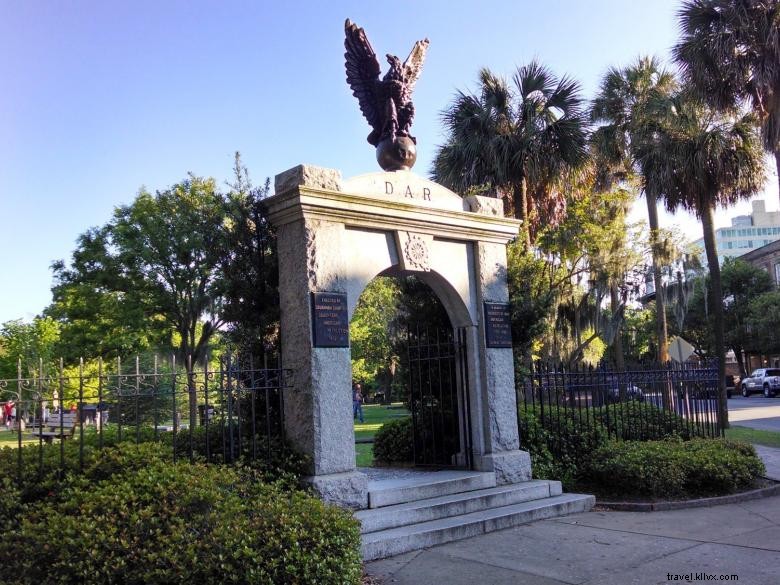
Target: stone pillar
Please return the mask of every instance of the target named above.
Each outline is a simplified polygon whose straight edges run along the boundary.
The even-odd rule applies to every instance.
[[[477,334],[471,338],[476,350],[473,362],[478,370],[476,383],[480,408],[476,416],[480,416],[482,454],[474,457],[476,469],[495,472],[498,483],[515,483],[531,479],[531,465],[529,452],[519,450],[519,441],[513,355],[511,348],[487,348],[486,341],[484,312],[482,308],[484,302],[508,303],[506,264],[506,248],[504,244],[477,242],[475,246],[475,262],[479,311],[479,325]]]
[[[308,218],[302,213],[293,218],[287,217],[278,224],[279,284],[281,320],[282,365],[294,371],[294,389],[285,396],[285,418],[286,434],[295,447],[310,458],[309,475],[305,479],[325,501],[352,508],[365,508],[367,504],[367,477],[356,470],[352,410],[350,348],[313,347],[311,292],[347,293],[342,248],[344,224]],[[332,170],[297,167],[278,176],[276,182],[278,215],[271,208],[271,219],[276,224],[284,210],[295,206],[299,198],[296,187],[314,182],[312,186],[321,188],[334,178],[316,172],[335,174]]]

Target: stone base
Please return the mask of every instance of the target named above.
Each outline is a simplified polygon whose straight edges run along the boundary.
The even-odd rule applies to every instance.
[[[496,481],[498,485],[507,484],[512,484],[531,480],[532,476],[531,469],[531,461],[529,452],[518,450],[513,450],[479,456],[474,457],[474,468],[481,471],[494,471],[496,476]]]
[[[368,477],[359,471],[350,472],[304,477],[303,481],[305,485],[310,485],[323,501],[346,508],[355,509],[364,509],[368,507]]]

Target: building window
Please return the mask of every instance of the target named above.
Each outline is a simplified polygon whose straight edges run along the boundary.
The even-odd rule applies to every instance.
[[[780,263],[776,263],[774,269],[775,267],[775,284],[779,286],[780,286]]]

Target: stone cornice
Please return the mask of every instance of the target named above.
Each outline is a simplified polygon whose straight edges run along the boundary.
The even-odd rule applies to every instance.
[[[400,201],[390,201],[343,192],[299,186],[265,200],[271,222],[276,226],[306,219],[319,219],[343,223],[347,226],[386,231],[392,231],[401,228],[430,234],[438,237],[470,241],[482,241],[506,244],[517,235],[521,222],[515,219],[488,215],[472,212],[425,207]]]

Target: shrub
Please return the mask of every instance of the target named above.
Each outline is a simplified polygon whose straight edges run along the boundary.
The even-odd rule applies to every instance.
[[[519,434],[522,448],[530,452],[532,467],[532,476],[537,478],[555,479],[566,473],[559,469],[548,445],[550,437],[532,410],[520,407],[518,411]]]
[[[643,441],[677,437],[688,440],[701,433],[697,425],[672,412],[667,411],[652,404],[632,400],[625,402],[592,409],[592,415],[607,428],[611,437],[627,440],[636,440]]]
[[[678,498],[726,494],[752,486],[765,469],[752,446],[718,439],[695,439],[684,442],[677,439],[673,440],[638,442],[612,442],[595,453],[588,466],[582,481],[601,495],[625,497]]]
[[[375,460],[385,463],[412,462],[413,458],[413,430],[411,416],[384,423],[376,433],[374,438],[373,451]]]
[[[566,486],[571,486],[576,480],[594,452],[605,444],[607,440],[606,428],[587,414],[560,407],[539,407],[518,405],[518,415],[521,447],[530,451],[535,476],[561,480]]]
[[[0,554],[4,560],[3,575],[13,575],[19,584],[44,583],[359,583],[361,572],[358,524],[350,515],[300,491],[289,492],[257,480],[254,470],[229,466],[153,461],[146,466],[96,482],[88,490],[80,485],[67,488],[58,502],[44,500],[24,506],[18,529],[0,534]]]
[[[196,427],[191,433],[187,429],[176,434],[175,443],[177,456],[184,458],[192,455],[197,458],[203,458],[213,462],[231,461],[239,459],[249,466],[263,473],[267,482],[283,478],[294,483],[305,473],[308,460],[279,438],[268,438],[258,434],[253,437],[246,432],[248,427],[242,428],[243,433],[239,434],[238,425],[226,426],[217,423]]]

